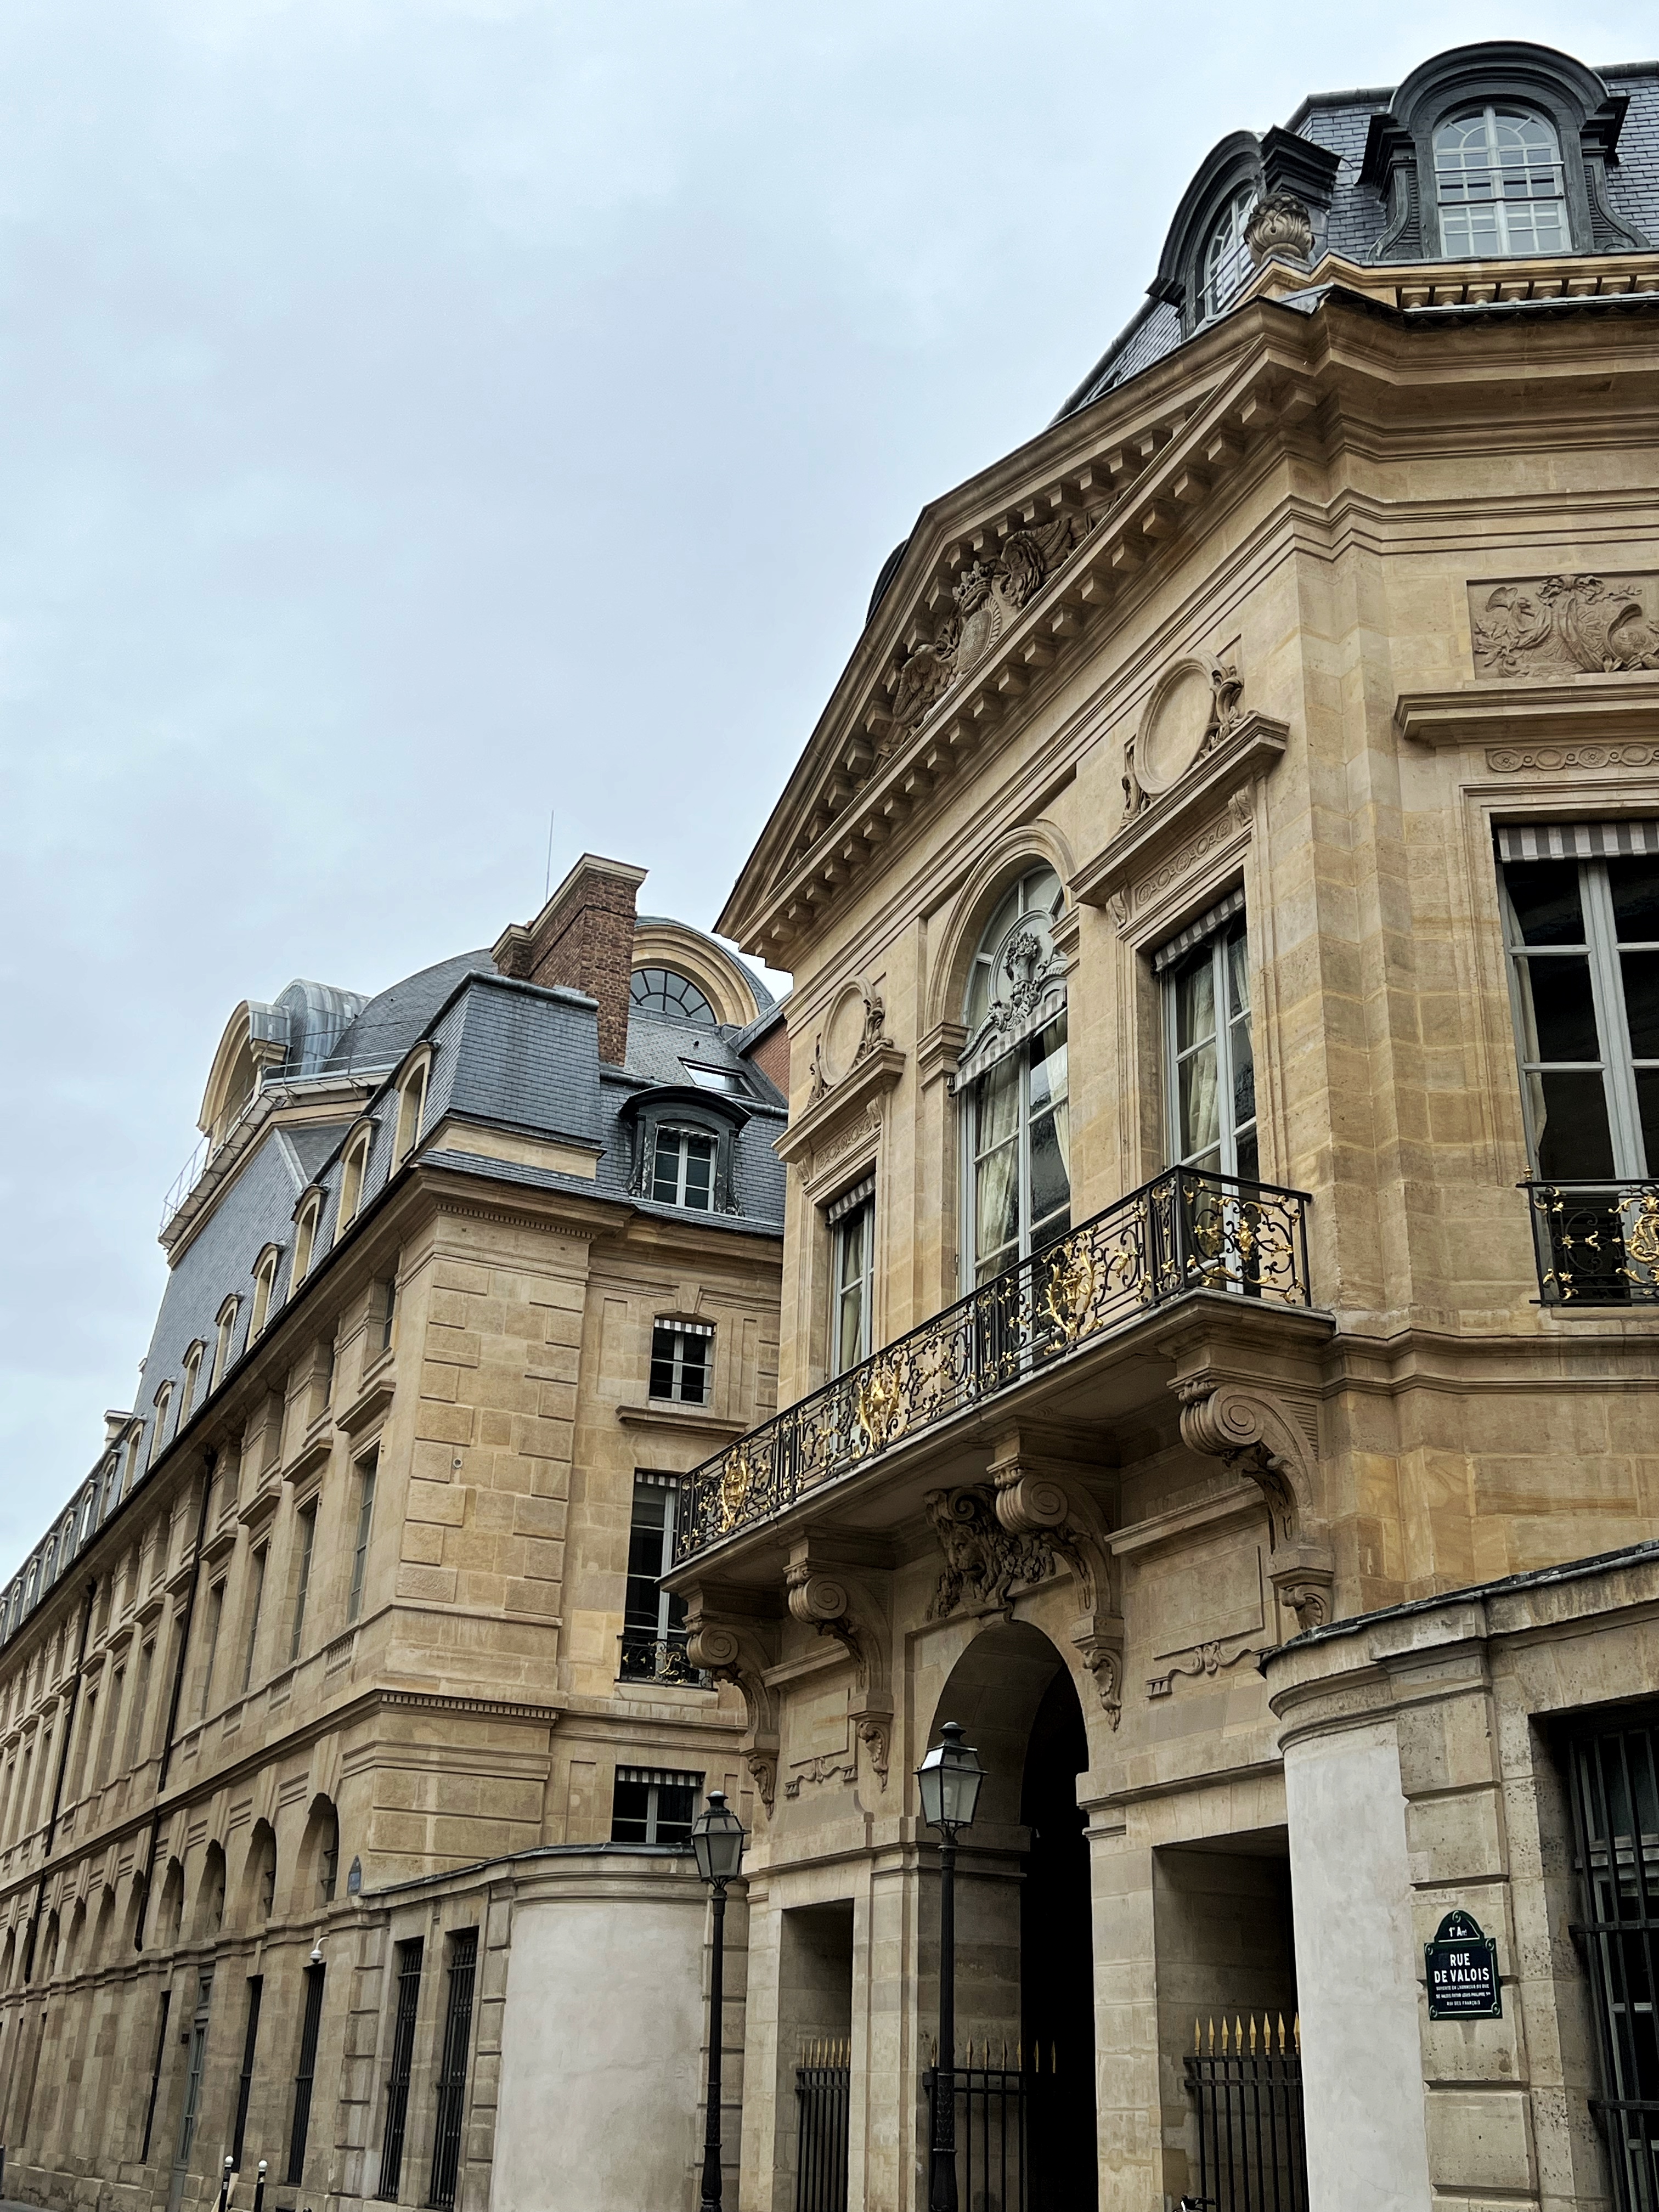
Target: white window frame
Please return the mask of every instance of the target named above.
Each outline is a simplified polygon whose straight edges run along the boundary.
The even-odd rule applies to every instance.
[[[689,1128],[668,1121],[657,1124],[653,1133],[648,1193],[653,1202],[672,1204],[688,1211],[714,1212],[720,1163],[720,1140],[714,1132]],[[708,1147],[708,1197],[704,1203],[693,1202],[686,1197],[690,1149],[693,1143]],[[675,1197],[663,1198],[658,1192],[659,1168],[665,1141],[672,1141],[678,1147],[675,1177]]]
[[[378,1446],[358,1460],[357,1469],[359,1481],[358,1510],[347,1612],[348,1623],[354,1623],[360,1618],[366,1583],[366,1571],[378,1474]]]
[[[1257,1153],[1255,1173],[1245,1181],[1260,1181],[1260,1098],[1255,1098],[1256,1111],[1247,1123],[1237,1120],[1232,1028],[1239,1016],[1232,1003],[1231,974],[1226,949],[1238,926],[1244,931],[1246,974],[1249,972],[1249,941],[1243,895],[1231,896],[1154,957],[1162,989],[1165,1080],[1166,1157],[1173,1166],[1194,1166],[1208,1152],[1219,1150],[1219,1167],[1202,1171],[1237,1178],[1240,1138],[1255,1138]],[[1200,946],[1207,946],[1212,977],[1219,1133],[1218,1145],[1183,1150],[1180,1081],[1182,1063],[1203,1049],[1203,1041],[1182,1051],[1178,1042],[1178,995],[1182,980],[1192,971]],[[1255,1068],[1254,1004],[1243,1010],[1251,1033],[1251,1065]]]
[[[1624,994],[1621,954],[1659,951],[1659,940],[1620,940],[1607,862],[1624,853],[1581,848],[1617,841],[1618,824],[1592,824],[1579,831],[1544,828],[1531,833],[1534,851],[1501,850],[1508,841],[1500,829],[1499,882],[1506,967],[1529,1167],[1534,1176],[1542,1176],[1540,1132],[1530,1079],[1548,1073],[1595,1073],[1601,1077],[1613,1161],[1609,1182],[1640,1181],[1659,1171],[1659,1161],[1649,1163],[1642,1128],[1636,1073],[1659,1072],[1659,1060],[1635,1057]],[[1524,964],[1554,958],[1587,960],[1601,1055],[1597,1061],[1547,1061],[1528,1052],[1529,1028],[1521,971]],[[1523,945],[1504,871],[1505,861],[1524,865],[1528,860],[1577,866],[1585,938],[1575,945],[1532,946]],[[1632,830],[1651,831],[1659,846],[1659,824],[1630,825]],[[1641,856],[1640,845],[1627,856]]]
[[[631,1559],[632,1540],[637,1527],[636,1514],[642,1491],[662,1493],[666,1501],[663,1519],[659,1572],[665,1574],[672,1567],[679,1506],[679,1477],[648,1470],[635,1470],[629,1527],[629,1555]],[[680,1624],[671,1618],[677,1601],[672,1594],[659,1586],[656,1593],[657,1610],[653,1640],[660,1643],[668,1641]],[[683,1621],[684,1610],[684,1601],[678,1601]],[[626,1625],[626,1596],[623,1607]],[[635,1627],[629,1632],[640,1633]]]
[[[1200,327],[1224,313],[1242,290],[1251,272],[1251,258],[1244,232],[1258,195],[1255,185],[1249,182],[1236,188],[1214,218],[1206,236],[1202,262],[1198,273],[1199,313],[1197,320]]]
[[[185,1425],[195,1407],[195,1394],[206,1348],[205,1343],[198,1340],[189,1347],[182,1362],[179,1406],[175,1433]]]
[[[869,1176],[826,1210],[831,1250],[829,1371],[831,1377],[850,1370],[872,1356],[873,1333],[875,1192],[874,1176]],[[843,1358],[843,1314],[850,1298],[860,1301],[856,1340],[851,1358]],[[848,1265],[854,1230],[861,1229],[861,1263],[854,1273]]]
[[[1559,131],[1547,114],[1522,104],[1488,101],[1477,107],[1467,106],[1443,118],[1435,126],[1431,147],[1442,254],[1448,258],[1547,256],[1571,252],[1572,241]],[[1547,133],[1553,155],[1547,164],[1530,149],[1524,164],[1505,166],[1496,134],[1500,118],[1536,124]],[[1471,166],[1451,147],[1443,149],[1452,160],[1443,168],[1441,138],[1448,131],[1478,118],[1484,123],[1485,166]],[[1499,189],[1507,176],[1523,176],[1528,183],[1547,167],[1553,172],[1553,191],[1510,197]],[[1561,236],[1556,244],[1537,243],[1535,214],[1543,210],[1554,210]],[[1479,210],[1491,210],[1495,240],[1490,247],[1475,240],[1474,215]],[[1524,210],[1533,219],[1526,225],[1531,234],[1517,240],[1512,234],[1511,216]],[[1470,197],[1466,187],[1476,179],[1484,179],[1487,189],[1482,198]],[[1460,226],[1466,235],[1455,240],[1450,233]]]
[[[154,1400],[155,1415],[149,1449],[146,1462],[147,1467],[154,1465],[163,1446],[166,1423],[173,1393],[173,1384],[167,1380],[159,1387]]]
[[[253,1297],[249,1330],[249,1344],[263,1334],[269,1323],[276,1292],[276,1281],[280,1254],[274,1247],[263,1255],[255,1267]]]
[[[399,1085],[392,1169],[394,1173],[404,1164],[418,1147],[426,1109],[431,1060],[429,1053],[405,1074]]]
[[[349,1146],[343,1160],[339,1203],[337,1214],[336,1239],[356,1219],[361,1209],[367,1175],[372,1131],[364,1129]]]
[[[229,1362],[236,1319],[240,1310],[240,1299],[234,1296],[224,1300],[216,1317],[215,1353],[209,1384],[209,1395],[218,1389]]]
[[[293,1296],[311,1271],[314,1261],[320,1216],[321,1200],[313,1196],[301,1210],[296,1218],[296,1232],[290,1279],[289,1297]]]
[[[647,1379],[647,1397],[658,1403],[707,1406],[713,1402],[714,1326],[674,1316],[654,1317]],[[682,1388],[686,1372],[685,1344],[692,1337],[708,1341],[709,1353],[701,1370],[704,1386],[702,1394],[696,1398],[685,1396]],[[665,1398],[655,1390],[653,1370],[659,1362],[655,1343],[659,1331],[672,1332],[676,1340],[670,1361],[672,1388]]]
[[[704,1793],[704,1774],[618,1765],[613,1774],[613,1841],[616,1815],[615,1785],[621,1782],[642,1784],[647,1788],[646,1845],[658,1843],[656,1832],[659,1811],[659,1791],[665,1787],[690,1789],[692,1795],[692,1818],[695,1822]],[[690,1849],[689,1839],[684,1848]]]

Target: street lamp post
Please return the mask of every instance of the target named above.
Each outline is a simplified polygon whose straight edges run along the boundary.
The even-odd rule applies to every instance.
[[[720,2120],[723,2018],[723,1948],[726,1885],[738,1872],[746,1833],[721,1792],[713,1791],[705,1809],[693,1825],[692,1840],[700,1876],[711,1887],[713,1923],[705,2141],[699,2212],[720,2212],[722,2195]]]
[[[954,1871],[957,1837],[972,1823],[985,1771],[975,1748],[963,1742],[961,1725],[949,1721],[942,1725],[942,1741],[929,1751],[916,1772],[923,1821],[939,1831],[940,1901],[939,2042],[935,2069],[929,2164],[929,2212],[957,2212],[954,2089]]]

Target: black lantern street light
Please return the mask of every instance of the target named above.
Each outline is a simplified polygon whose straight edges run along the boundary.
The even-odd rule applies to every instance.
[[[692,1828],[692,1841],[700,1876],[712,1889],[713,1918],[705,2144],[699,2212],[720,2212],[722,2193],[720,2121],[723,2019],[723,1937],[726,1885],[738,1872],[746,1833],[722,1793],[714,1790]]]
[[[985,1771],[975,1748],[963,1742],[961,1725],[949,1721],[941,1727],[942,1741],[929,1751],[916,1772],[923,1821],[940,1832],[939,2016],[929,2165],[929,2212],[957,2212],[954,2075],[954,1869],[957,1836],[972,1823]]]

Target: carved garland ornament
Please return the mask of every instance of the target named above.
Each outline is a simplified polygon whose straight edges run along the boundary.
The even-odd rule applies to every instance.
[[[1583,674],[1659,669],[1659,626],[1651,612],[1652,579],[1607,580],[1595,575],[1554,575],[1498,584],[1478,604],[1480,587],[1471,586],[1474,657],[1479,675],[1564,678]]]
[[[1158,680],[1139,726],[1124,744],[1122,782],[1125,820],[1135,819],[1229,737],[1243,718],[1243,686],[1236,664],[1212,657],[1178,660]]]

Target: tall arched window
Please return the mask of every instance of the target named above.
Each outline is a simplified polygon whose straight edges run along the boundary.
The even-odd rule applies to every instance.
[[[163,1445],[167,1414],[173,1394],[173,1385],[170,1381],[163,1382],[155,1395],[154,1422],[148,1462],[153,1464]]]
[[[1051,868],[1041,866],[1024,875],[1002,900],[982,933],[970,970],[963,1006],[969,1039],[955,1083],[965,1107],[968,1273],[975,1284],[996,1274],[1070,1228],[1070,1200],[1065,968],[1052,936],[1065,904],[1060,879]]]
[[[1557,136],[1549,121],[1529,110],[1488,105],[1455,115],[1435,130],[1433,149],[1443,252],[1449,257],[1481,258],[1565,252],[1570,246],[1562,163]]]
[[[1251,258],[1245,237],[1245,228],[1256,196],[1254,186],[1246,185],[1235,193],[1216,221],[1206,245],[1200,274],[1200,319],[1205,322],[1222,313],[1231,302],[1250,272]]]
[[[346,1153],[343,1167],[336,1231],[337,1237],[356,1218],[361,1205],[367,1170],[371,1133],[366,1130],[353,1140]]]
[[[298,1220],[290,1284],[290,1297],[301,1283],[311,1268],[318,1227],[320,1201],[313,1198],[302,1210]]]
[[[399,1090],[392,1164],[393,1172],[410,1157],[419,1139],[425,1108],[430,1060],[424,1056],[404,1078]]]

